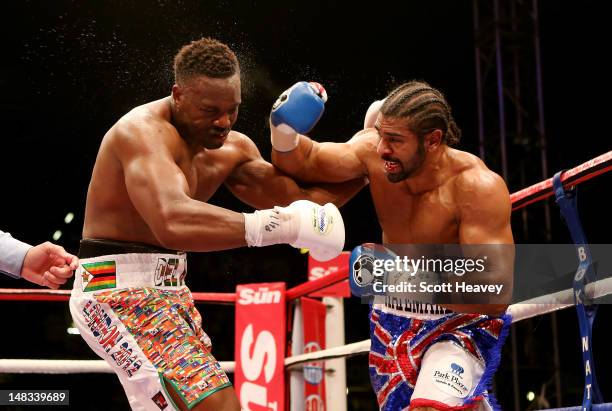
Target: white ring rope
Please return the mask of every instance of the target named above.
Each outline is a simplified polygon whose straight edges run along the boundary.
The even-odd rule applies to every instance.
[[[574,306],[573,295],[573,289],[567,289],[559,292],[523,301],[509,306],[507,312],[512,315],[513,323],[536,316],[549,313]],[[285,358],[285,366],[291,368],[297,365],[305,362],[318,361],[370,352],[370,341],[369,339],[347,345],[291,357]],[[587,284],[585,292],[588,297],[596,299],[612,294],[612,278],[607,278]]]
[[[49,374],[94,373],[113,373],[111,368],[104,360],[42,360],[20,359],[0,359],[0,373],[26,373]],[[567,289],[556,293],[528,300],[511,305],[508,310],[515,322],[574,306],[573,289]],[[288,369],[299,368],[301,364],[308,362],[319,361],[368,353],[370,349],[370,339],[315,352],[288,357],[283,362]],[[591,298],[596,299],[612,294],[612,278],[606,278],[586,285],[586,295]],[[225,372],[233,372],[235,367],[235,361],[221,361],[221,366]]]
[[[28,359],[0,359],[0,373],[31,374],[62,374],[85,373],[106,373],[113,374],[115,373],[108,363],[103,360],[50,360]],[[223,370],[228,373],[232,373],[235,368],[235,361],[221,361],[220,364]]]

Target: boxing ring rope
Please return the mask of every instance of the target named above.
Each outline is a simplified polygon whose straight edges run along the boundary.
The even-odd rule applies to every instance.
[[[0,289],[0,301],[68,301],[70,297],[71,291],[67,290],[27,289]],[[294,300],[325,288],[347,279],[348,273],[348,265],[341,268],[336,272],[317,280],[301,284],[288,290],[286,296],[289,301]],[[218,293],[192,292],[193,302],[204,303],[233,305],[236,301],[236,293]]]
[[[511,314],[513,323],[540,315],[546,314],[574,306],[573,297],[573,289],[567,289],[555,293],[520,302],[509,306],[507,312]],[[317,361],[368,353],[370,349],[370,339],[365,340],[347,345],[286,358],[285,365],[288,368],[293,368],[298,365],[306,362]],[[587,296],[596,299],[604,297],[612,294],[612,278],[607,278],[587,285],[586,290]]]
[[[570,187],[591,179],[606,172],[612,171],[612,150],[564,172],[561,181],[565,187]],[[68,301],[70,296],[70,290],[22,289],[0,289],[0,300],[21,301]],[[512,210],[515,211],[535,202],[543,200],[553,195],[552,178],[545,180],[511,194]],[[346,278],[346,267],[333,274],[315,281],[304,283],[287,291],[287,299],[292,300],[311,293],[341,281]],[[233,293],[191,292],[195,302],[204,303],[225,304],[230,305],[235,303],[237,294]],[[327,283],[324,279],[331,282]]]
[[[104,360],[42,360],[20,359],[0,359],[0,373],[31,373],[54,374],[81,373],[114,373]],[[573,288],[511,305],[508,310],[515,322],[574,306]],[[357,355],[368,353],[370,348],[370,339],[338,347],[285,358],[284,363],[287,369],[299,368],[303,363]],[[560,180],[566,188],[574,186],[607,172],[612,171],[612,150],[564,172]],[[39,301],[69,301],[70,290],[18,289],[0,289],[0,300]],[[347,279],[348,267],[346,266],[331,274],[289,289],[286,294],[287,301],[292,301]],[[512,210],[517,210],[535,202],[543,200],[553,195],[552,178],[543,181],[511,194]],[[203,293],[193,292],[194,302],[233,305],[236,301],[236,293]],[[586,285],[586,294],[592,298],[597,299],[612,294],[612,278],[606,278]],[[221,366],[227,372],[234,372],[235,361],[221,361]],[[610,409],[610,404],[593,404],[593,410]],[[563,410],[578,410],[582,407],[563,408]]]
[[[564,187],[570,187],[586,181],[606,172],[612,171],[612,150],[564,172],[561,178]],[[550,178],[511,194],[512,212],[535,202],[543,200],[553,195],[553,179]]]
[[[103,360],[50,360],[28,359],[0,359],[0,373],[25,374],[62,374],[85,373],[102,373],[115,374],[110,365]],[[235,370],[235,361],[219,361],[220,364],[224,371],[230,373]]]
[[[0,359],[0,373],[30,373],[53,374],[86,373],[114,373],[106,362],[102,360],[42,360],[20,359]],[[568,289],[552,294],[539,297],[511,305],[508,310],[515,322],[574,306],[573,297],[573,289]],[[357,355],[369,352],[370,346],[370,339],[361,341],[333,348],[285,358],[284,363],[286,368],[290,369],[297,368],[303,363]],[[293,299],[303,296],[302,292],[310,293],[320,290],[345,279],[348,273],[348,267],[333,274],[290,289],[287,293],[292,292]],[[589,297],[596,299],[612,294],[612,278],[606,278],[587,285],[586,292]],[[235,361],[220,361],[222,368],[227,372],[233,372],[235,367]],[[51,294],[47,301],[57,301],[57,290],[39,290]],[[232,292],[214,297],[227,301]],[[0,290],[0,296],[9,297],[9,289]],[[42,295],[36,295],[36,299],[29,301],[42,301]],[[215,301],[207,296],[207,304]],[[65,298],[65,292],[58,295]]]
[[[26,373],[49,374],[96,373],[114,373],[109,364],[102,360],[43,360],[21,359],[0,359],[0,373]],[[71,290],[21,289],[0,289],[0,300],[9,301],[69,301]],[[288,290],[286,295],[289,302],[347,279],[348,273],[348,266],[344,266],[334,273],[310,282],[301,284]],[[235,304],[236,300],[236,293],[212,293],[192,292],[193,300],[200,303]],[[221,366],[225,372],[232,373],[235,368],[235,361],[219,361]],[[285,363],[292,358],[285,359]]]
[[[0,289],[0,301],[69,301],[71,290],[65,290],[27,289]],[[192,295],[195,302],[225,305],[234,305],[236,298],[235,293],[217,293],[193,292]]]

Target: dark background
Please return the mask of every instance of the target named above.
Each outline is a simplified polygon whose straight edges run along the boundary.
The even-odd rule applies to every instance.
[[[15,1],[5,3],[1,23],[2,136],[0,170],[2,181],[0,228],[33,245],[48,240],[57,228],[64,233],[58,242],[73,252],[77,251],[88,183],[100,140],[111,125],[134,106],[168,95],[172,84],[171,59],[181,45],[205,35],[227,42],[237,52],[243,71],[243,103],[235,129],[250,136],[269,160],[270,146],[266,126],[270,106],[280,92],[298,80],[317,80],[325,86],[330,97],[324,116],[312,135],[321,140],[344,141],[359,130],[367,106],[402,82],[415,78],[425,80],[445,92],[464,135],[460,148],[476,153],[477,129],[472,3],[468,1],[410,1],[359,5],[337,1],[281,2],[123,1],[84,2],[64,1]],[[609,105],[602,86],[610,71],[602,56],[607,48],[604,6],[596,1],[572,2],[547,0],[540,2],[543,77],[550,172],[570,168],[609,150]],[[3,312],[0,351],[1,358],[96,359],[80,337],[65,334],[71,322],[66,303],[0,303]],[[287,246],[277,246],[266,249],[246,249],[190,256],[189,286],[195,291],[233,291],[237,283],[284,280],[291,286],[306,281],[306,258]],[[127,400],[114,375],[71,375],[49,376],[4,374],[0,376],[0,389],[70,389],[73,409],[128,409]],[[516,325],[521,409],[531,407],[525,396],[528,391],[538,392],[553,376],[550,315]],[[581,401],[583,380],[577,320],[573,309],[558,314],[563,405],[576,405]],[[580,205],[585,230],[592,243],[609,243],[610,216],[605,201],[611,180],[607,174],[582,185]],[[380,231],[367,189],[342,209],[347,229],[347,250],[365,241],[380,241]],[[233,308],[201,305],[205,329],[213,340],[217,359],[233,359]],[[376,410],[367,376],[367,357],[348,359],[349,410]],[[606,370],[612,363],[612,355],[604,350],[605,327],[611,318],[610,306],[602,306],[594,328],[594,348],[603,394],[609,402],[612,380]],[[350,299],[345,305],[347,343],[368,338],[367,307]],[[501,406],[513,409],[510,344],[506,344],[495,384]],[[516,217],[513,221],[517,242],[545,242],[540,205],[529,206],[531,228],[525,236]],[[519,179],[514,171],[526,158],[510,150],[508,184],[511,192],[543,179],[541,174],[531,172]],[[237,211],[250,211],[222,188],[211,201]],[[571,241],[552,202],[553,242]],[[29,287],[28,283],[0,278],[1,287]],[[486,158],[492,169],[500,173],[499,157]],[[487,130],[489,144],[496,144],[495,130]],[[62,220],[68,211],[77,217],[68,225]],[[545,396],[552,401],[554,388],[549,384]]]

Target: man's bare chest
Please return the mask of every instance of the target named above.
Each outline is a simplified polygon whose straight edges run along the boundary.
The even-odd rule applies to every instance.
[[[418,195],[410,195],[394,187],[390,189],[388,184],[378,184],[374,181],[371,181],[370,187],[379,222],[383,231],[385,242],[400,243],[454,243],[458,241],[458,220],[457,207],[450,194],[443,188]]]

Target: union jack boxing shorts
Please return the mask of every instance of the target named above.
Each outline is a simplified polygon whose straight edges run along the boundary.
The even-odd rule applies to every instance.
[[[408,410],[417,407],[430,407],[441,410],[499,410],[498,406],[492,394],[488,392],[492,377],[499,364],[502,346],[509,330],[511,318],[508,314],[498,317],[476,314],[452,313],[446,315],[409,313],[380,304],[373,304],[370,315],[371,350],[369,356],[369,371],[371,381],[380,409],[384,411]]]

